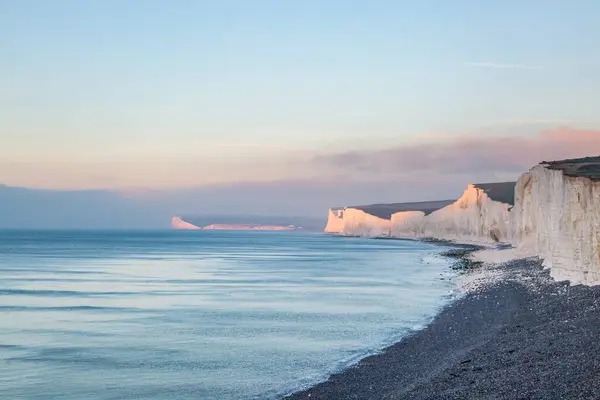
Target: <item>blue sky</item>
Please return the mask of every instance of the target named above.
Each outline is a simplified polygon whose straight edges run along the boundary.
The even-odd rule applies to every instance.
[[[315,154],[446,140],[462,135],[515,136],[564,125],[594,129],[598,126],[597,100],[600,89],[600,24],[600,2],[591,0],[487,1],[123,1],[109,0],[51,1],[5,0],[0,3],[0,171],[0,181],[12,185],[65,188],[143,186],[148,187],[174,187],[241,181],[314,179],[324,173],[310,161]]]

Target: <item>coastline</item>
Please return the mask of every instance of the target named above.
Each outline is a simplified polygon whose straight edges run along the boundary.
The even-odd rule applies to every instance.
[[[600,354],[600,344],[595,338],[600,335],[600,287],[572,286],[566,281],[556,283],[538,259],[515,259],[501,264],[480,264],[473,270],[468,263],[459,269],[466,271],[455,279],[466,290],[466,294],[449,304],[423,329],[409,335],[377,354],[366,357],[353,366],[331,376],[327,381],[284,398],[289,400],[312,399],[404,399],[525,398],[529,399],[562,398],[593,398],[600,390],[600,363],[593,354]],[[481,246],[463,245],[440,241],[439,245],[449,245],[457,249],[469,247],[469,254]],[[459,251],[454,253],[461,263],[470,257]]]

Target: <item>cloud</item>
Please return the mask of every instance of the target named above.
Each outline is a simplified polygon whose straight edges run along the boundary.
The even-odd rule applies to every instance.
[[[539,70],[545,67],[537,65],[516,64],[512,64],[489,62],[477,62],[469,61],[464,63],[467,66],[480,68],[501,69],[512,69],[535,70]]]
[[[321,167],[353,171],[358,174],[376,176],[415,173],[447,176],[461,174],[466,175],[483,174],[498,176],[502,174],[515,176],[544,160],[579,157],[600,154],[600,130],[581,130],[569,128],[560,128],[555,130],[545,131],[533,137],[510,137],[506,136],[482,137],[466,137],[453,141],[441,143],[429,143],[369,151],[358,150],[314,157],[314,162]]]
[[[539,129],[544,126],[549,127],[572,125],[581,123],[582,122],[577,120],[571,119],[523,119],[521,120],[515,120],[493,121],[485,123],[481,123],[482,127],[486,129],[492,127],[506,128],[507,127],[527,127],[531,126],[536,127]]]
[[[238,149],[245,150],[252,149],[269,151],[286,152],[309,152],[313,151],[313,149],[305,147],[284,146],[278,145],[272,145],[256,143],[236,143],[234,144],[225,144],[220,147],[225,148]]]

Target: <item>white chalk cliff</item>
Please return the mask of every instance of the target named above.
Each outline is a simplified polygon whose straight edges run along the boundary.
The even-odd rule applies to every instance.
[[[343,233],[350,236],[373,237],[389,237],[391,225],[390,220],[378,217],[370,214],[362,210],[354,208],[347,208],[344,210],[343,223]]]
[[[401,212],[392,215],[392,231],[391,236],[401,238],[405,237],[420,238],[429,237],[466,242],[477,242],[490,243],[502,241],[506,241],[512,236],[509,229],[510,221],[509,210],[512,205],[491,199],[483,189],[470,184],[463,195],[455,202],[430,214],[410,212]]]
[[[201,228],[197,226],[187,222],[183,220],[180,217],[177,216],[173,217],[172,216],[171,225],[173,229],[182,230],[200,230]]]
[[[414,209],[392,213],[389,218],[378,217],[358,208],[352,207],[345,208],[341,216],[330,213],[326,231],[330,233],[339,233],[350,236],[376,237],[417,238],[432,237],[451,240],[477,242],[492,242],[505,241],[510,237],[509,230],[509,214],[510,204],[492,200],[483,189],[474,185],[470,185],[461,198],[451,204],[443,203],[445,207],[432,208],[425,211],[419,210],[419,203],[414,203]]]
[[[324,231],[327,233],[333,233],[340,234],[344,233],[344,219],[343,221],[344,213],[344,209],[338,209],[330,208],[329,211],[327,224]]]
[[[510,200],[506,189],[510,183],[475,185],[470,185],[461,197],[453,203],[429,213],[417,210],[394,212],[388,220],[355,208],[345,208],[343,214],[331,214],[327,231],[352,236],[375,237],[388,236],[400,238],[424,238],[428,237],[474,243],[504,242],[514,245],[514,254],[521,256],[539,256],[556,280],[568,280],[575,284],[600,284],[600,157],[570,160],[539,164],[521,176],[514,187],[514,201]]]
[[[550,164],[540,164],[521,176],[516,186],[515,197],[516,201],[514,209],[511,213],[514,229],[513,245],[523,252],[538,255],[543,261],[545,266],[549,268],[552,276],[558,280],[569,280],[573,283],[592,284],[600,284],[600,181],[583,176],[567,176],[562,168],[554,169]]]
[[[342,209],[338,208],[329,210],[327,225],[325,229],[325,233],[332,233],[350,236],[367,237],[389,237],[393,234],[394,224],[409,215],[415,215],[419,221],[418,216],[423,216],[454,202],[447,200],[440,201],[431,201],[407,203],[381,204],[376,204],[365,206],[358,206],[346,207]],[[415,222],[418,226],[419,222]]]

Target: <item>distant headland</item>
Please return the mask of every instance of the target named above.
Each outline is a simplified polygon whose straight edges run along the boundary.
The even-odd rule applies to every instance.
[[[322,224],[320,220],[300,217],[294,218],[277,217],[255,216],[173,216],[171,222],[171,228],[179,230],[225,230],[248,231],[292,231],[299,230],[318,231],[322,230]]]

